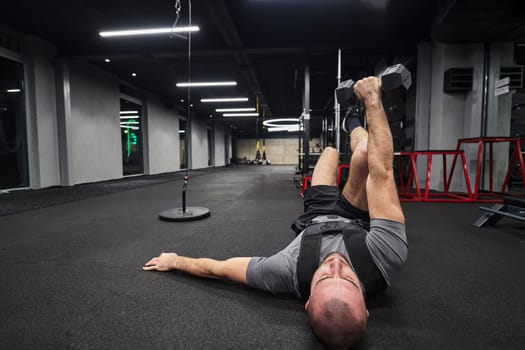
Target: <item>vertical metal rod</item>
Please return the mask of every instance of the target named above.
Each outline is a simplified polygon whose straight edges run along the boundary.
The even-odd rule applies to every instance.
[[[489,193],[493,194],[493,160],[494,162],[493,155],[493,142],[490,142],[489,155]]]
[[[482,86],[482,108],[481,125],[480,136],[483,137],[487,136],[487,130],[488,108],[489,72],[490,66],[490,43],[484,43],[484,50]]]
[[[304,155],[302,155],[302,140],[301,138],[302,132],[303,131],[299,130],[298,145],[298,170],[301,170],[301,174],[305,175],[304,174],[304,171],[302,161]]]
[[[303,174],[309,173],[309,142],[310,136],[309,131],[310,123],[309,125],[310,117],[310,74],[309,65],[305,65],[305,79],[303,107],[303,127],[304,131],[303,146]]]
[[[340,151],[340,105],[337,101],[337,99],[334,90],[334,98],[335,116],[335,120],[334,131],[336,139],[335,141],[335,145],[338,152]],[[338,58],[337,79],[337,85],[338,87],[341,82],[341,49],[339,49],[338,52]]]
[[[192,168],[193,164],[192,159],[192,129],[191,106],[191,88],[188,84],[187,91],[187,128],[186,133],[187,137],[186,142],[186,151],[188,155],[187,159],[186,170],[186,175],[189,168]],[[191,41],[192,37],[192,33],[190,30],[188,33],[188,60],[187,64],[188,76],[188,83],[191,83],[191,49],[192,45]],[[192,22],[192,9],[191,0],[188,0],[188,23],[191,28]]]
[[[182,192],[182,212],[185,213],[186,213],[186,191],[188,183],[188,181],[189,177],[187,176],[184,177],[184,182]]]
[[[443,173],[444,189],[444,193],[446,193],[448,195],[449,184],[447,182],[447,162],[446,155],[444,152],[442,156],[443,166]],[[451,169],[451,174],[453,171],[453,169]]]
[[[487,137],[488,111],[489,87],[490,56],[490,43],[486,42],[484,44],[483,74],[482,95],[481,127],[480,134],[481,137]],[[484,188],[485,180],[485,170],[482,174],[481,184]],[[480,188],[476,187],[476,191]],[[479,155],[478,158],[479,161]]]
[[[327,137],[328,133],[327,126],[327,118],[325,115],[322,120],[322,124],[321,139],[321,149],[323,149],[326,147],[327,143]]]

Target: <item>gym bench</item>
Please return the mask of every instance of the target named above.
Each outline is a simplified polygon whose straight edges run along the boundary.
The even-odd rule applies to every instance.
[[[516,197],[505,196],[502,203],[494,204],[491,208],[487,207],[480,207],[481,210],[486,212],[479,218],[472,224],[478,228],[495,225],[501,218],[506,217],[520,221],[525,223],[525,199]]]

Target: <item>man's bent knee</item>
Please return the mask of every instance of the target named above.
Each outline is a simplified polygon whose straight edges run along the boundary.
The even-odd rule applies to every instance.
[[[338,151],[334,148],[330,147],[326,147],[317,162],[312,175],[311,186],[322,185],[327,185],[332,186],[336,185],[336,171],[338,163],[339,157]]]
[[[362,163],[366,165],[368,161],[367,140],[358,143],[352,154],[351,162],[359,162],[360,165]]]
[[[323,150],[323,154],[327,153],[325,154],[334,153],[334,151],[337,155],[338,153],[337,149],[336,149],[332,147],[328,146]]]

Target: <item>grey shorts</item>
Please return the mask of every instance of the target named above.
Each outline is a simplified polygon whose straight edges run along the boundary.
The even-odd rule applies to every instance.
[[[295,233],[298,234],[302,232],[307,223],[317,216],[326,215],[337,215],[345,218],[361,220],[365,222],[370,222],[369,213],[355,207],[350,203],[349,203],[336,186],[320,185],[308,187],[305,191],[304,195],[304,213],[297,218],[292,224],[291,226]]]

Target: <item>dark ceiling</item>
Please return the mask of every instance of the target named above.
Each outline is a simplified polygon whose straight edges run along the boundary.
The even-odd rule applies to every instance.
[[[312,122],[313,129],[319,129],[321,116],[333,114],[333,91],[337,83],[337,49],[342,49],[342,79],[353,79],[372,74],[379,61],[390,64],[400,61],[409,62],[409,68],[415,69],[417,46],[421,41],[464,42],[525,41],[525,11],[524,0],[451,0],[445,1],[398,0],[192,0],[192,24],[200,26],[200,31],[191,35],[191,81],[236,80],[238,86],[223,88],[195,88],[191,89],[192,116],[226,124],[239,137],[255,137],[255,117],[227,119],[215,112],[215,108],[224,106],[200,103],[200,99],[206,97],[247,96],[250,102],[234,107],[254,107],[257,96],[266,119],[281,117],[299,117],[303,109],[304,73],[306,65],[310,69]],[[98,33],[105,30],[171,26],[175,18],[175,0],[65,0],[43,1],[25,0],[5,1],[0,4],[0,24],[17,32],[38,36],[56,44],[57,56],[90,61],[137,87],[158,93],[169,103],[177,104],[183,114],[187,109],[187,90],[175,87],[175,82],[188,80],[188,39],[165,35],[127,38],[101,38]],[[182,10],[179,25],[188,25],[189,0],[181,0]],[[111,59],[111,63],[104,63],[105,58]]]

